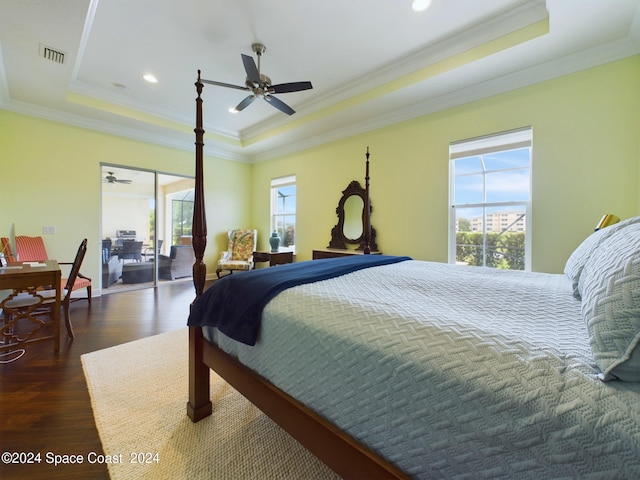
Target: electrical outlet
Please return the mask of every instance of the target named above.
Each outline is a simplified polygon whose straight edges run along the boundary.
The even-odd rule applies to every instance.
[[[43,234],[55,234],[56,232],[56,227],[54,226],[43,226]]]

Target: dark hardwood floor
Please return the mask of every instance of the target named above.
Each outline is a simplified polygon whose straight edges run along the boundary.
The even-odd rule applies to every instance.
[[[59,478],[70,479],[109,478],[105,464],[88,464],[87,455],[91,452],[103,453],[95,423],[80,359],[82,354],[184,327],[194,295],[193,285],[189,280],[148,289],[120,293],[94,298],[90,309],[85,301],[74,302],[71,307],[71,317],[76,337],[70,342],[62,325],[60,353],[54,355],[52,341],[29,346],[23,356],[13,363],[0,364],[0,453],[40,453],[41,463],[24,465],[6,464],[4,455],[0,468],[0,479],[48,479]],[[79,465],[54,465],[47,463],[47,455],[82,455],[84,462]]]

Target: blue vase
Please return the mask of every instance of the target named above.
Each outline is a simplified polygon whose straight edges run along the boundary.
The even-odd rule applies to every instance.
[[[274,230],[274,231],[269,239],[269,241],[271,248],[271,252],[277,252],[279,248],[280,240],[277,231]]]

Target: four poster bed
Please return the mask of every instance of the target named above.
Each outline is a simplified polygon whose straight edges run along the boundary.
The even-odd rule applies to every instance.
[[[640,216],[594,233],[571,255],[563,275],[497,270],[418,261],[405,257],[363,255],[296,263],[224,277],[204,292],[206,268],[202,260],[206,243],[203,174],[202,83],[197,76],[196,187],[193,232],[195,297],[189,319],[189,417],[195,422],[211,414],[208,373],[211,368],[343,478],[555,478],[559,477],[640,478],[640,290]],[[369,215],[367,166],[365,212]]]

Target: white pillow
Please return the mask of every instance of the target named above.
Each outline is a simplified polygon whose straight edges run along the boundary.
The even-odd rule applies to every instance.
[[[617,379],[632,382],[640,382],[640,224],[634,224],[615,232],[602,241],[587,260],[579,279],[579,288],[582,294],[582,314],[586,324],[595,361],[602,371],[604,380]]]
[[[580,276],[585,264],[595,249],[606,239],[621,229],[629,225],[640,223],[640,216],[633,217],[596,231],[587,237],[574,251],[570,256],[565,265],[564,272],[567,277],[572,281],[573,293],[576,298],[581,298],[581,293],[578,288]]]

